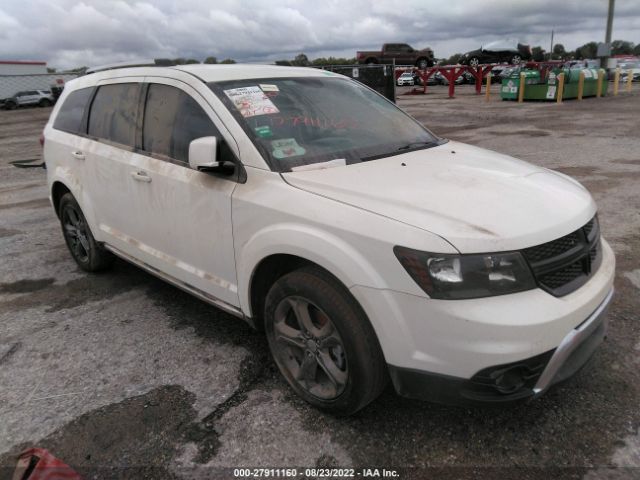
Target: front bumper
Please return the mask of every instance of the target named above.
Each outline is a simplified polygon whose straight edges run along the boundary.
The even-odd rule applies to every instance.
[[[524,389],[518,389],[518,395],[512,395],[508,387],[499,397],[503,402],[541,394],[552,384],[573,374],[588,358],[604,335],[600,320],[609,304],[615,273],[615,258],[609,244],[602,238],[602,261],[587,283],[573,292],[562,297],[556,297],[538,288],[514,294],[467,300],[438,300],[391,290],[354,286],[350,290],[365,311],[375,330],[396,387],[401,394],[450,403],[461,398],[460,391],[465,387],[500,375],[498,370],[515,366],[529,369]],[[482,401],[496,389],[490,385],[486,388],[469,388],[462,399]],[[433,395],[425,395],[427,389]]]
[[[389,366],[390,375],[397,393],[403,396],[442,403],[463,405],[494,404],[502,405],[521,402],[542,395],[548,388],[569,378],[579,371],[586,364],[605,337],[607,328],[606,314],[614,292],[612,288],[606,298],[585,321],[569,332],[557,348],[534,357],[511,363],[485,368],[469,379],[461,378],[400,367]]]

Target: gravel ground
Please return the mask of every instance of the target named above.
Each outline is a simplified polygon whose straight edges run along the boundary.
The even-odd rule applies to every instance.
[[[299,400],[281,379],[269,357],[265,339],[243,323],[119,260],[111,272],[89,276],[76,267],[65,247],[56,218],[48,202],[43,169],[16,169],[8,162],[40,157],[38,138],[50,109],[0,111],[0,468],[0,478],[10,478],[17,453],[29,446],[45,447],[87,478],[234,478],[230,467],[399,467],[401,478],[537,478],[542,477],[640,479],[640,345],[638,319],[640,298],[640,89],[636,84],[634,93],[579,102],[518,104],[475,96],[471,86],[457,87],[455,100],[446,98],[446,87],[430,87],[427,96],[399,96],[399,105],[442,136],[499,151],[574,176],[592,192],[599,206],[602,230],[617,254],[616,296],[610,312],[610,334],[590,365],[566,384],[531,403],[506,410],[447,407],[399,398],[388,388],[377,401],[351,418],[337,418],[320,413]]]

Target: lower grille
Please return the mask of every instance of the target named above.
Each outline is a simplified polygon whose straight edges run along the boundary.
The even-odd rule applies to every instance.
[[[473,400],[488,401],[503,401],[514,400],[531,396],[533,389],[544,370],[555,350],[551,350],[540,355],[509,364],[498,365],[486,368],[475,374],[460,392],[465,397]]]
[[[574,291],[584,284],[599,266],[601,261],[600,229],[596,216],[583,227],[563,237],[541,245],[524,249],[523,253],[533,272],[539,287],[555,296],[563,296]]]

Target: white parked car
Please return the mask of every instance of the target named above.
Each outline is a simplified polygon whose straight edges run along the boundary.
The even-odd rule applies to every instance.
[[[605,312],[612,297],[615,262],[611,248],[601,236],[594,201],[587,190],[567,176],[503,155],[438,137],[386,99],[356,81],[322,70],[273,66],[193,65],[176,67],[122,68],[93,73],[68,83],[44,130],[44,151],[51,199],[72,257],[83,270],[96,271],[109,267],[114,254],[265,331],[275,362],[293,389],[312,405],[334,412],[353,413],[376,398],[389,379],[401,395],[452,403],[508,403],[536,397],[580,369],[605,336]]]
[[[406,85],[413,86],[415,82],[414,77],[414,73],[412,72],[404,72],[399,76],[397,80],[397,84],[398,86],[402,86]]]

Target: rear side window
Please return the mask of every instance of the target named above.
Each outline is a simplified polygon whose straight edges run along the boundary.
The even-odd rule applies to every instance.
[[[71,133],[84,133],[83,122],[84,112],[93,92],[94,88],[85,88],[71,92],[67,97],[59,110],[54,122],[53,128]]]
[[[122,83],[118,84],[106,85],[99,87],[91,107],[88,129],[89,135],[116,143],[133,147],[135,142],[135,131],[138,102],[139,83]]]
[[[144,118],[142,143],[145,151],[187,163],[189,146],[190,142],[195,139],[208,136],[222,137],[206,113],[193,98],[178,88],[160,84],[150,84],[148,90]]]

